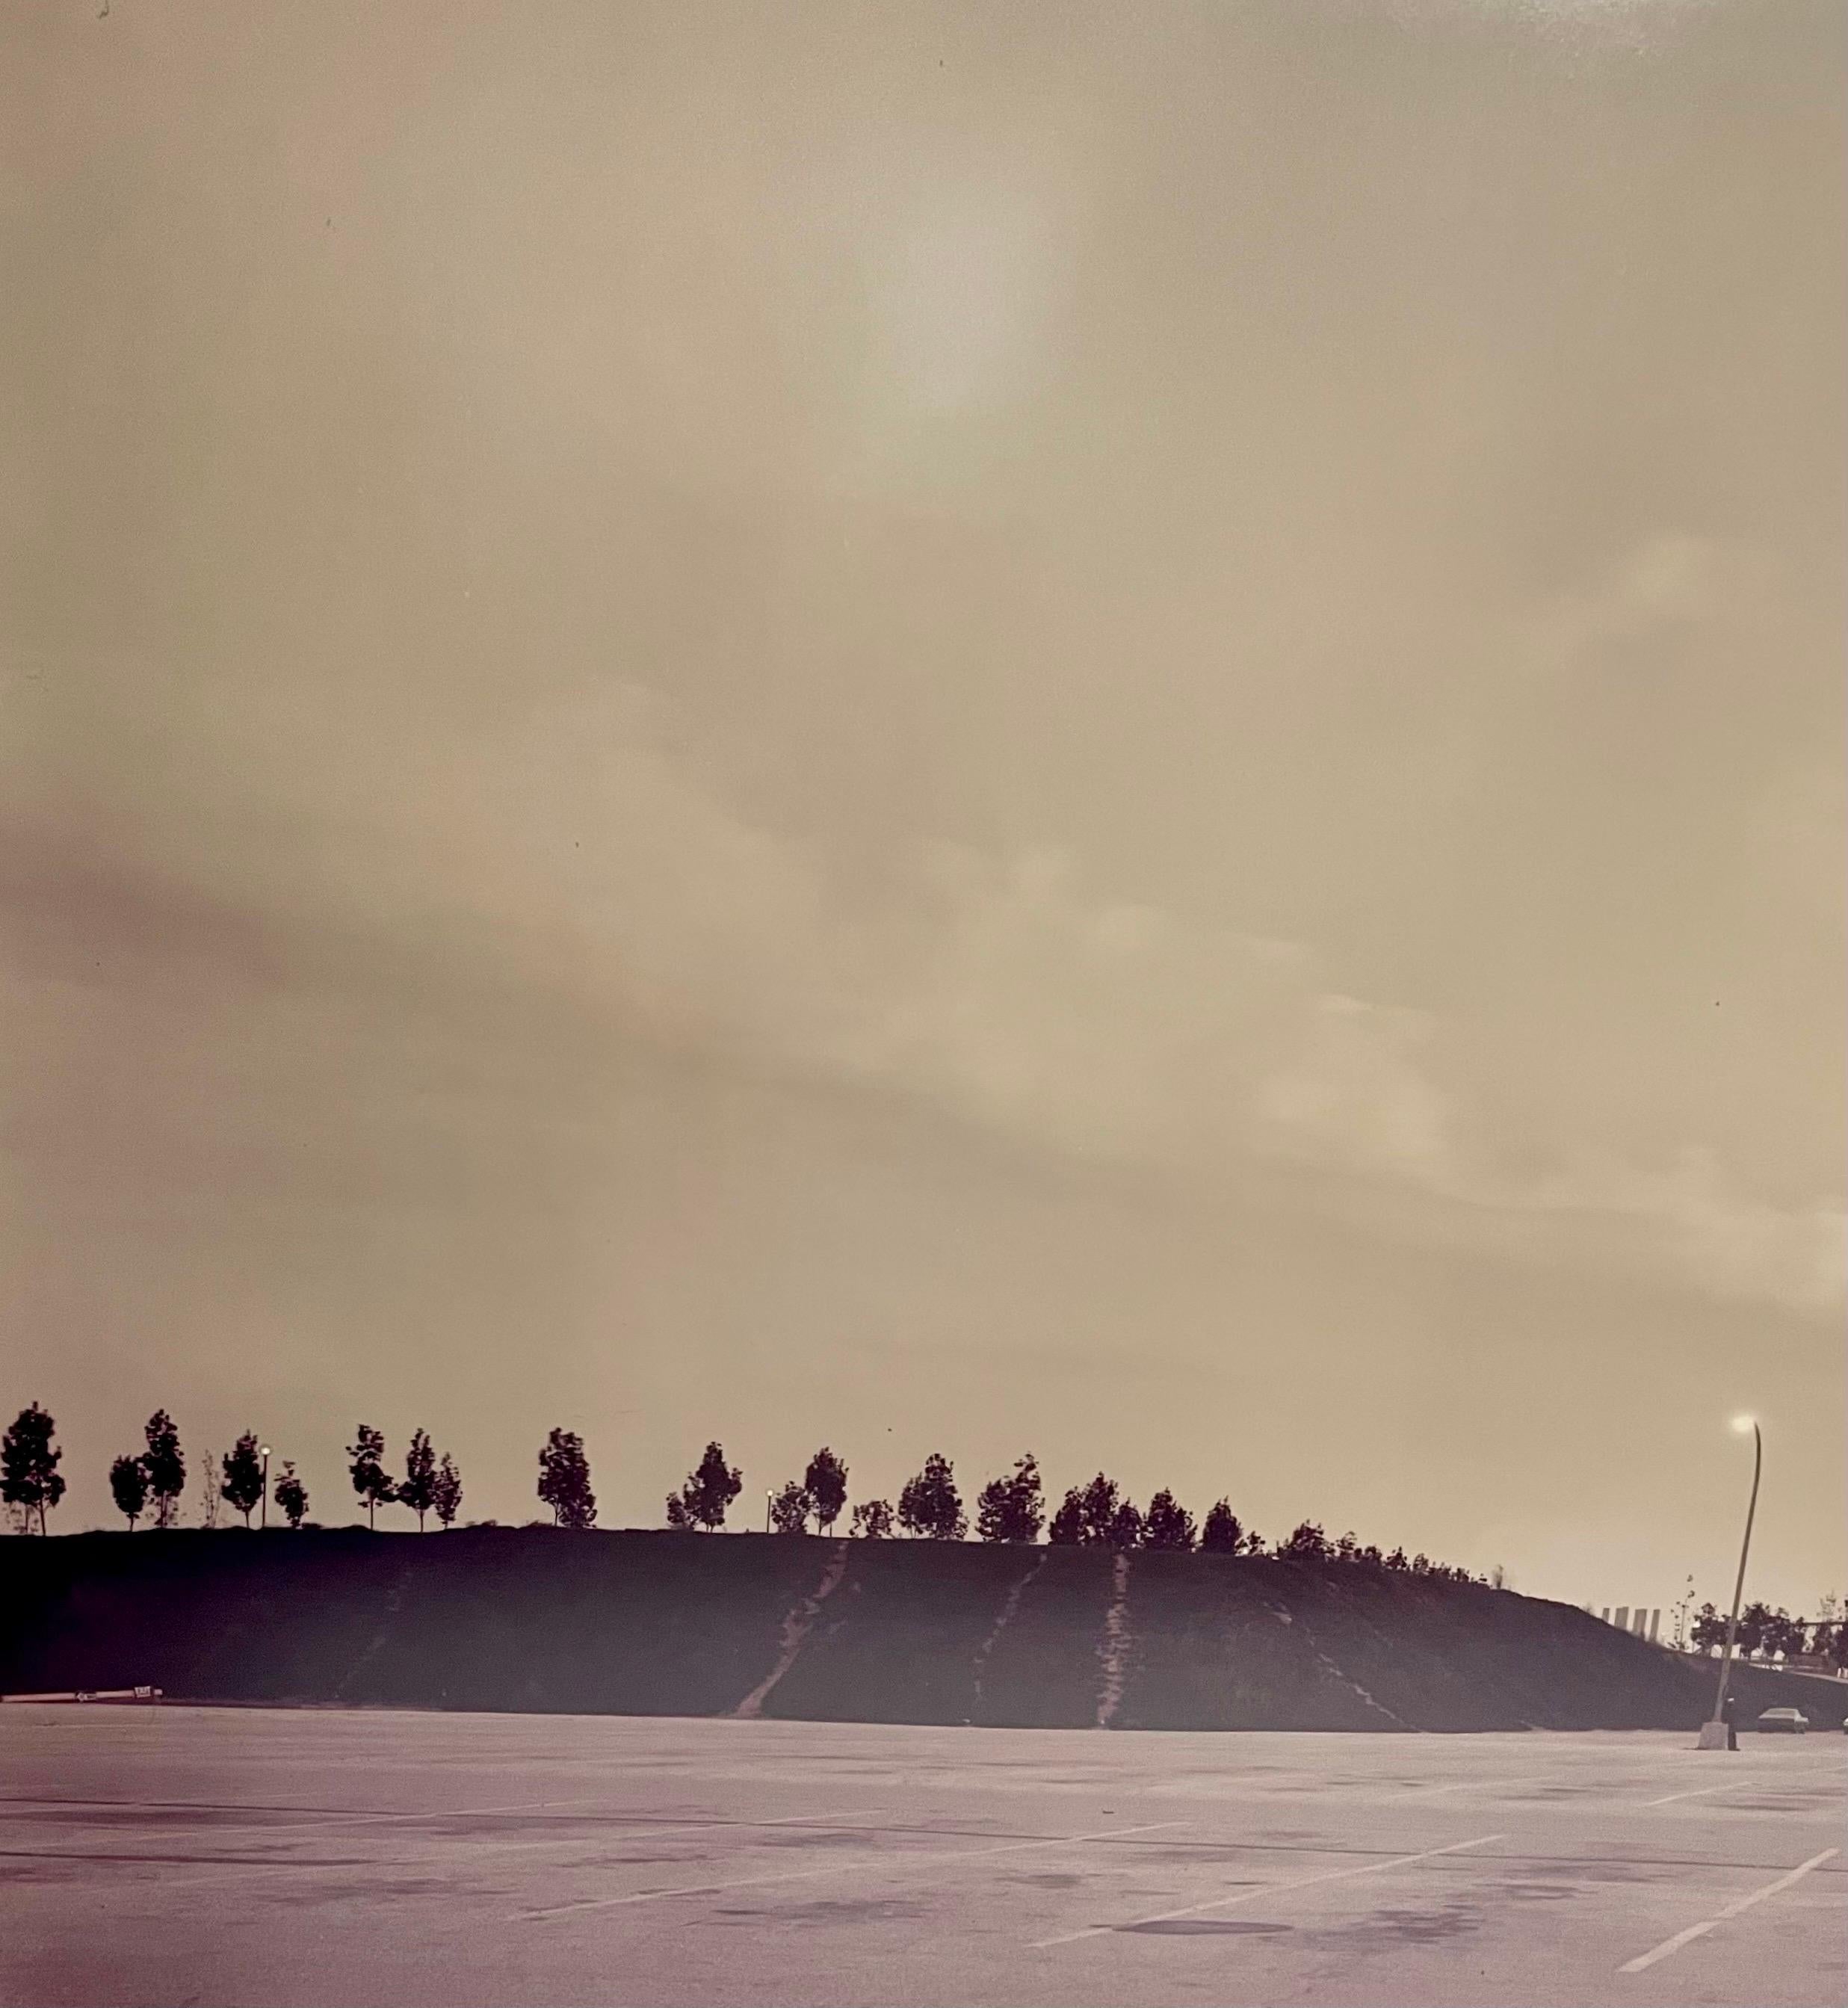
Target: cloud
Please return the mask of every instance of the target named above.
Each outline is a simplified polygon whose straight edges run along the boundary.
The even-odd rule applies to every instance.
[[[316,830],[309,850],[224,845],[219,832],[133,822],[136,883],[155,888],[162,914],[125,933],[117,895],[84,903],[117,949],[145,935],[183,961],[209,916],[213,942],[265,944],[263,984],[280,981],[278,926],[292,942],[288,965],[309,977],[308,939],[373,935],[446,971],[422,981],[425,997],[493,974],[620,1029],[641,1022],[663,1043],[729,1054],[738,1064],[806,1071],[914,1098],[1035,1147],[1208,1177],[1270,1164],[1419,1201],[1458,1236],[1528,1246],[1620,1243],[1636,1259],[1712,1294],[1822,1310],[1843,1298],[1845,1229],[1839,1200],[1773,1204],[1693,1144],[1668,1165],[1641,1165],[1600,1139],[1490,1133],[1487,1096],[1474,1092],[1461,1029],[1405,1003],[1355,996],[1331,981],[1311,947],[1093,889],[1072,854],[1050,845],[995,857],[963,844],[914,844],[909,865],[853,895],[817,850],[737,813],[721,783],[674,747],[672,712],[632,686],[588,678],[529,708],[517,730],[466,728],[451,718],[386,738],[364,722],[322,726],[353,737],[284,766],[274,739],[239,760],[267,819]],[[43,815],[10,850],[15,916],[73,912],[72,879]],[[83,836],[84,887],[115,886],[90,819]],[[1673,597],[1690,560],[1657,555],[1640,569]],[[146,984],[147,969],[117,953],[87,978]],[[333,768],[348,780],[334,815],[313,777]],[[48,935],[19,967],[51,975],[56,957]],[[357,982],[369,958],[346,949],[337,965]]]
[[[1643,1228],[1703,1288],[1724,1296],[1779,1302],[1802,1310],[1825,1310],[1840,1303],[1848,1292],[1848,1214],[1839,1204],[1820,1202],[1797,1210],[1777,1207],[1744,1193],[1708,1151],[1691,1146],[1666,1170],[1652,1171],[1609,1160],[1588,1161],[1533,1186],[1521,1195],[1521,1204],[1538,1213],[1598,1214]]]
[[[1450,1210],[1458,1232],[1532,1236],[1613,1231],[1641,1258],[1710,1292],[1818,1309],[1844,1292],[1843,1213],[1833,1200],[1782,1208],[1744,1190],[1712,1156],[1691,1147],[1665,1169],[1599,1154],[1594,1138],[1548,1155],[1545,1139],[1487,1135],[1442,1018],[1403,1005],[1351,996],[1328,983],[1310,947],[1092,891],[1069,852],[1048,846],[998,858],[960,844],[919,847],[911,876],[853,906],[817,854],[731,811],[715,784],[666,748],[670,721],[658,703],[621,684],[595,683],[534,714],[521,740],[457,751],[399,788],[390,853],[404,863],[405,886],[447,887],[526,956],[535,977],[578,985],[645,1014],[663,1038],[717,1045],[745,1060],[815,1071],[924,1100],[1019,1140],[1086,1156],[1210,1173],[1256,1161],[1293,1165],[1415,1194]],[[1645,567],[1663,592],[1682,560]]]

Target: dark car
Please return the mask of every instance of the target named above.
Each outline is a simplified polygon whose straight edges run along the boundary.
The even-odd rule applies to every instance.
[[[1758,1730],[1799,1734],[1807,1733],[1809,1724],[1807,1717],[1799,1709],[1793,1707],[1774,1707],[1763,1712],[1757,1719],[1754,1726]]]

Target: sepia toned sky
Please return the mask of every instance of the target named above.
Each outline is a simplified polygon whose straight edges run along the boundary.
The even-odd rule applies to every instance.
[[[582,1431],[607,1524],[646,1524],[711,1435],[746,1465],[745,1518],[825,1440],[864,1497],[943,1450],[969,1487],[1030,1448],[1056,1490],[1101,1466],[1281,1534],[1306,1515],[1600,1604],[1726,1594],[1750,1460],[1727,1419],[1761,1414],[1768,1458],[1752,1588],[1796,1607],[1848,1586],[1843,1490],[1843,49],[1832,5],[1342,4],[340,5],[83,3],[13,10],[0,34],[5,279],[0,307],[0,1407],[51,1406],[72,1483],[60,1527],[107,1522],[106,1465],[164,1404],[194,1451],[250,1426],[302,1467],[318,1518],[354,1517],[341,1452],[356,1421],[430,1430],[465,1468],[467,1515],[525,1519],[545,1430]]]

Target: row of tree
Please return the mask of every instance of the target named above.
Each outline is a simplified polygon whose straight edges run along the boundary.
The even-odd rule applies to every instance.
[[[1293,1560],[1341,1562],[1454,1581],[1482,1580],[1465,1570],[1361,1543],[1352,1532],[1331,1539],[1318,1522],[1306,1522],[1272,1547],[1258,1531],[1246,1528],[1223,1497],[1199,1520],[1164,1487],[1141,1508],[1104,1472],[1068,1490],[1048,1518],[1043,1483],[1036,1458],[1030,1454],[983,1486],[975,1498],[974,1532],[985,1543],[1034,1543],[1044,1536],[1050,1543],[1280,1557]],[[855,1507],[850,1531],[862,1538],[885,1538],[896,1528],[917,1539],[963,1540],[970,1528],[951,1461],[935,1453],[899,1492],[897,1504],[875,1497]],[[779,1533],[831,1532],[846,1497],[847,1467],[825,1447],[811,1460],[802,1479],[790,1480],[769,1499],[769,1522]],[[725,1466],[721,1448],[714,1443],[680,1492],[668,1501],[668,1525],[716,1527],[741,1486],[740,1474]]]
[[[1359,1543],[1352,1533],[1331,1540],[1317,1523],[1306,1522],[1274,1547],[1242,1522],[1223,1497],[1199,1521],[1165,1488],[1140,1508],[1104,1472],[1069,1490],[1049,1516],[1037,1462],[1030,1454],[982,1487],[975,1500],[974,1533],[984,1542],[1104,1546],[1335,1561],[1462,1582],[1469,1571]],[[380,1508],[398,1504],[447,1529],[460,1515],[462,1475],[450,1455],[437,1456],[427,1430],[412,1433],[401,1476],[388,1470],[383,1432],[362,1422],[346,1451],[352,1487],[373,1528]],[[933,1453],[893,1502],[878,1497],[857,1504],[849,1524],[853,1537],[964,1540],[970,1525],[949,1459]],[[108,1471],[112,1497],[132,1529],[146,1516],[159,1529],[175,1524],[187,1476],[187,1463],[172,1417],[163,1409],[148,1419],[142,1452],[117,1458]],[[0,1439],[0,1490],[19,1515],[36,1518],[40,1533],[65,1490],[52,1416],[34,1402]],[[832,1533],[848,1503],[848,1466],[825,1445],[769,1501],[769,1523],[780,1533]],[[539,1453],[538,1496],[563,1529],[594,1527],[598,1506],[581,1436],[555,1427]],[[665,1505],[666,1525],[691,1532],[721,1530],[744,1488],[743,1474],[715,1441]],[[222,1459],[216,1494],[249,1521],[263,1501],[267,1453],[254,1431],[246,1431]],[[309,1497],[292,1460],[283,1463],[271,1497],[291,1528],[303,1525]]]
[[[1793,1617],[1781,1607],[1773,1609],[1760,1600],[1745,1605],[1740,1613],[1735,1650],[1749,1657],[1793,1659],[1813,1654],[1829,1660],[1839,1667],[1848,1667],[1848,1623],[1836,1622],[1835,1598],[1824,1599],[1825,1609],[1820,1619],[1810,1621]],[[1694,1649],[1705,1653],[1723,1649],[1728,1628],[1728,1617],[1710,1603],[1701,1605],[1690,1628],[1690,1641]]]
[[[1199,1520],[1164,1487],[1140,1508],[1103,1472],[1067,1491],[1049,1516],[1037,1460],[1029,1454],[982,1486],[975,1499],[974,1533],[984,1543],[1090,1545],[1333,1562],[1449,1581],[1495,1581],[1415,1554],[1361,1544],[1352,1532],[1331,1539],[1318,1522],[1305,1522],[1276,1543],[1244,1525],[1223,1497]],[[384,1434],[362,1423],[346,1451],[352,1489],[373,1528],[380,1507],[397,1504],[415,1513],[420,1532],[431,1515],[445,1530],[458,1520],[463,1497],[461,1472],[447,1451],[439,1458],[426,1430],[412,1432],[401,1477],[387,1469]],[[964,1540],[970,1527],[952,1462],[933,1453],[892,1502],[877,1497],[857,1504],[850,1519],[853,1537]],[[142,1452],[115,1458],[108,1472],[112,1497],[133,1529],[143,1516],[160,1529],[175,1524],[188,1469],[174,1420],[163,1409],[148,1419]],[[41,1533],[65,1490],[52,1416],[34,1402],[0,1438],[0,1496],[25,1525],[35,1518]],[[832,1533],[847,1505],[849,1467],[825,1445],[768,1501],[769,1525],[779,1534]],[[539,1453],[538,1496],[562,1529],[593,1528],[598,1506],[581,1436],[555,1427]],[[743,1474],[715,1441],[665,1505],[666,1525],[687,1531],[720,1531],[744,1488]],[[1742,1611],[1737,1645],[1747,1655],[1794,1657],[1805,1652],[1807,1631],[1818,1631],[1816,1648],[1848,1664],[1848,1625],[1813,1625],[1756,1602]],[[249,1430],[221,1460],[216,1494],[249,1521],[263,1499],[267,1451]],[[292,1460],[283,1463],[271,1497],[292,1529],[304,1524],[309,1497]],[[1702,1651],[1723,1645],[1727,1621],[1708,1603],[1692,1621],[1691,1642]]]
[[[432,1512],[446,1529],[458,1518],[463,1495],[461,1472],[449,1454],[438,1459],[426,1431],[413,1432],[402,1477],[394,1477],[384,1467],[385,1438],[380,1431],[362,1423],[348,1451],[352,1487],[373,1526],[379,1506],[400,1503],[417,1514],[420,1532]],[[35,1402],[22,1412],[0,1439],[0,1497],[22,1529],[47,1533],[47,1513],[61,1501],[66,1488],[52,1416]],[[171,1416],[162,1409],[147,1420],[143,1451],[115,1458],[108,1472],[111,1496],[132,1532],[143,1517],[158,1529],[177,1525],[188,1474],[187,1460]],[[219,1460],[215,1485],[207,1454],[208,1508],[221,1499],[242,1515],[246,1526],[263,1501],[270,1452],[254,1431],[246,1431]],[[306,1519],[310,1500],[292,1459],[281,1463],[270,1497],[292,1529],[300,1529]]]

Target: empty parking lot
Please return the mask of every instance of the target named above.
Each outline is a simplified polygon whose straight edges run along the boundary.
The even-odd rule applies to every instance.
[[[1848,1739],[1748,1738],[1737,1756],[1696,1754],[1680,1734],[1361,1737],[1104,1734],[617,1718],[10,1706],[0,1712],[0,1999],[9,2003],[1834,2003],[1848,1995],[1848,1882],[1843,1854]]]

